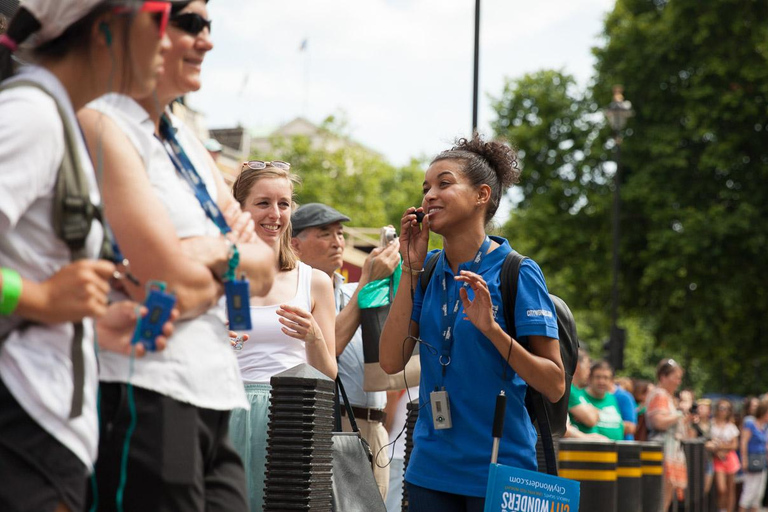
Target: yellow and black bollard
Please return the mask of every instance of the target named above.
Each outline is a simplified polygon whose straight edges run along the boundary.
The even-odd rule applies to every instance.
[[[559,476],[580,482],[581,493],[580,504],[580,510],[591,512],[617,512],[617,465],[618,457],[615,442],[587,441],[564,439],[560,441],[559,461],[560,465]]]
[[[616,442],[618,458],[617,469],[617,511],[624,512],[642,512],[642,478],[641,455],[641,446],[637,442],[631,441]]]
[[[655,442],[642,442],[641,460],[642,468],[642,512],[658,512],[662,506],[663,486],[663,447],[661,443]]]

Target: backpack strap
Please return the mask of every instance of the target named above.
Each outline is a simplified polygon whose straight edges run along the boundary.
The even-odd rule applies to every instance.
[[[500,280],[504,317],[507,328],[507,332],[513,339],[517,340],[515,320],[514,314],[517,294],[520,268],[526,257],[513,250],[506,257],[502,265]],[[546,464],[547,474],[557,476],[557,466],[554,443],[551,431],[551,427],[548,413],[544,403],[544,396],[537,392],[531,393],[530,387],[526,397],[526,407],[537,424],[542,443]],[[531,350],[527,344],[522,344],[526,350]]]
[[[421,273],[420,280],[420,285],[422,293],[425,293],[429,282],[435,270],[437,262],[441,253],[441,250],[432,256],[427,259],[424,264],[424,272]]]
[[[52,211],[52,223],[56,234],[69,248],[71,261],[87,258],[85,244],[94,218],[101,220],[100,209],[91,203],[87,177],[83,174],[77,143],[77,133],[67,120],[67,113],[55,97],[38,83],[30,81],[21,80],[0,86],[0,91],[21,87],[32,87],[41,91],[53,99],[60,117],[64,133],[64,155],[56,179]],[[74,331],[71,348],[71,357],[73,368],[73,394],[70,414],[70,418],[79,417],[82,412],[84,388],[84,358],[82,346],[83,334],[83,325],[81,321],[73,323]],[[111,247],[109,239],[106,235],[102,247]],[[24,328],[28,322],[24,322],[14,328]],[[2,336],[1,343],[8,337],[9,332]]]

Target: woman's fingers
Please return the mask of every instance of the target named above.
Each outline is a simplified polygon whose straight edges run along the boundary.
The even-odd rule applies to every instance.
[[[455,281],[463,282],[469,284],[473,290],[483,289],[488,292],[488,286],[484,279],[479,275],[475,273],[468,271],[461,271],[460,275],[454,277]]]

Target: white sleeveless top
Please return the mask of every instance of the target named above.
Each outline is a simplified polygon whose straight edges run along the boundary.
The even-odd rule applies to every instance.
[[[229,410],[248,405],[226,327],[223,320],[226,316],[221,302],[199,316],[175,322],[175,330],[164,351],[151,353],[135,360],[131,382],[135,385],[201,408],[217,410]],[[220,232],[216,226],[206,215],[188,183],[177,172],[167,154],[163,145],[154,135],[154,125],[145,110],[131,98],[117,94],[109,94],[87,105],[108,116],[124,131],[144,162],[152,187],[165,206],[179,238],[195,236],[218,236]],[[213,174],[203,154],[204,148],[193,141],[194,136],[174,115],[169,115],[172,124],[177,130],[177,137],[212,197],[216,201],[216,189]],[[130,368],[128,356],[102,350],[99,354],[100,380],[107,382],[127,382]]]
[[[281,330],[283,326],[278,320],[277,312],[279,305],[255,306],[250,307],[253,330],[248,332],[250,338],[244,345],[242,350],[237,353],[240,370],[244,381],[254,383],[269,383],[271,377],[283,371],[302,363],[307,363],[306,349],[303,341],[285,335]],[[312,307],[311,292],[312,268],[304,263],[298,262],[298,284],[296,294],[287,304],[305,309],[310,313]]]

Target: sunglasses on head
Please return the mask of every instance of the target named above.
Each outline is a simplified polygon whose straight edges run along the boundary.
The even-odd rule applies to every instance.
[[[195,13],[182,13],[174,15],[170,18],[170,22],[176,27],[185,32],[191,35],[196,36],[206,28],[211,32],[211,20],[205,18],[199,14]]]
[[[170,16],[171,8],[171,4],[164,1],[147,1],[142,3],[138,9],[131,7],[124,6],[115,8],[114,12],[118,14],[141,12],[147,12],[152,14],[155,22],[158,26],[159,35],[160,39],[164,36]]]
[[[243,163],[243,167],[249,168],[253,170],[262,170],[270,166],[284,170],[290,170],[291,164],[287,162],[281,161],[270,161],[252,160]]]

